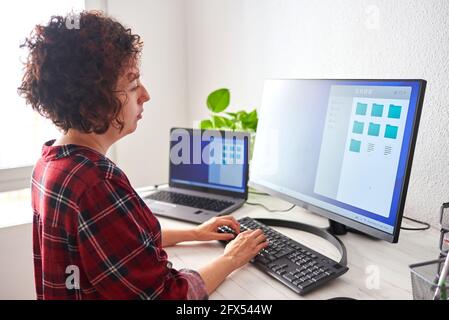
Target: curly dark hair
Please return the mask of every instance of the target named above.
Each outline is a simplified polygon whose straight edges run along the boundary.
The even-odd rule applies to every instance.
[[[84,11],[76,15],[79,19],[79,29],[68,24],[73,22],[74,12],[70,13],[65,16],[52,16],[47,25],[37,25],[21,47],[29,48],[29,54],[24,68],[25,72],[18,92],[32,108],[45,117],[51,119],[54,124],[65,132],[72,128],[85,133],[93,132],[99,134],[106,132],[111,124],[123,130],[123,122],[118,119],[122,104],[118,96],[117,85],[118,79],[127,68],[138,63],[143,45],[139,35],[133,34],[120,23],[98,11]]]

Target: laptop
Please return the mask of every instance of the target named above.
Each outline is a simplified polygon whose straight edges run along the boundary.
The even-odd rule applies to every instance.
[[[249,133],[234,131],[206,130],[182,128],[171,128],[170,133],[169,174],[169,186],[143,197],[143,199],[154,214],[161,216],[199,224],[213,217],[231,213],[243,205],[248,198],[248,165]]]

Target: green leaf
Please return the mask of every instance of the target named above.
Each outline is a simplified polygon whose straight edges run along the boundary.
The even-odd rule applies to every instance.
[[[223,111],[229,106],[230,100],[230,93],[229,89],[223,88],[224,89],[219,89],[210,93],[207,99],[207,105],[209,109],[213,112],[218,113]]]
[[[223,118],[226,124],[226,127],[231,129],[235,130],[235,121],[232,120],[224,117]]]
[[[226,123],[225,118],[224,118],[220,116],[213,116],[214,126],[216,128],[224,128],[226,127]]]
[[[208,120],[202,120],[200,124],[200,128],[203,129],[212,129],[214,127],[212,121]]]
[[[252,121],[257,120],[258,116],[257,114],[257,110],[255,108],[253,111],[248,114],[248,116],[247,120],[251,120]]]
[[[247,118],[245,120],[245,124],[247,128],[247,129],[251,129],[255,131],[257,130],[258,118],[257,111],[256,109],[249,113]]]
[[[243,130],[249,130],[256,131],[258,122],[257,110],[256,109],[251,112],[246,114],[242,113],[240,116],[242,127]]]
[[[234,119],[237,118],[237,113],[225,112],[226,114],[230,116]]]
[[[255,131],[253,132],[257,132],[258,120],[256,120],[253,124],[251,129]]]
[[[246,119],[246,118],[248,115],[246,111],[239,111],[238,113],[237,111],[237,116],[238,120],[242,121],[242,120]]]
[[[249,129],[253,131],[254,132],[258,131],[257,130],[257,126],[258,122],[256,121],[254,122],[252,122],[247,125],[247,129]]]
[[[241,122],[236,122],[235,126],[235,130],[239,130],[239,131],[243,130]]]

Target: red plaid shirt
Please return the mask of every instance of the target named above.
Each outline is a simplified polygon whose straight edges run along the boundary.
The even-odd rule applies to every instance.
[[[204,283],[198,273],[192,270],[184,269],[178,271],[172,268],[166,253],[161,246],[161,231],[159,223],[156,218],[131,186],[125,174],[106,157],[92,149],[75,145],[53,146],[54,140],[46,143],[43,147],[42,156],[35,166],[32,179],[32,205],[34,214],[33,231],[33,244],[36,292],[38,299],[203,299],[207,297]]]

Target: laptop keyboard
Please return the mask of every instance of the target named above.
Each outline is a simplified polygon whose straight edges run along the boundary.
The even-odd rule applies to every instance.
[[[170,191],[159,191],[145,197],[146,199],[150,199],[158,201],[170,203],[192,207],[210,211],[219,212],[235,204],[234,202],[213,199],[183,194]]]

